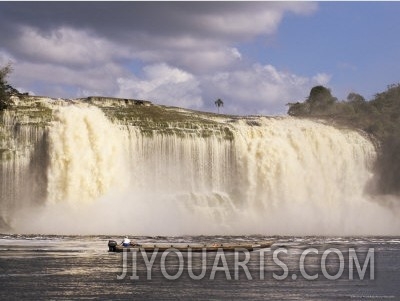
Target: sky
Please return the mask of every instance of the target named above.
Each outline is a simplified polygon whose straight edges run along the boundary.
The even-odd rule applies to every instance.
[[[359,93],[369,100],[377,93],[385,91],[388,85],[399,83],[400,69],[400,2],[215,2],[209,1],[197,2],[6,2],[0,1],[0,67],[10,62],[14,70],[7,81],[22,92],[53,97],[72,98],[98,95],[149,100],[154,103],[206,111],[216,111],[214,101],[220,97],[224,102],[222,113],[243,115],[248,114],[277,115],[286,114],[288,102],[304,101],[314,85],[325,85],[341,101],[351,92]]]

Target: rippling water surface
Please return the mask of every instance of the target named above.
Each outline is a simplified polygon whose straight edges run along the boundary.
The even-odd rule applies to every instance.
[[[175,280],[168,279],[162,271],[162,253],[156,255],[151,272],[151,279],[147,279],[148,273],[141,253],[137,254],[135,274],[139,279],[131,279],[133,267],[131,253],[127,257],[127,273],[125,279],[118,280],[123,270],[123,253],[108,253],[107,243],[110,237],[102,236],[63,236],[9,235],[2,234],[0,238],[0,300],[25,299],[35,300],[42,299],[141,299],[174,300],[180,299],[225,300],[241,300],[245,299],[258,300],[314,300],[329,299],[334,300],[385,299],[400,300],[400,237],[320,237],[200,236],[174,237],[134,237],[138,242],[145,243],[153,242],[162,243],[184,242],[203,243],[236,242],[266,240],[275,241],[271,248],[250,252],[249,262],[245,264],[249,271],[248,276],[242,267],[238,271],[238,279],[235,278],[234,266],[236,258],[234,253],[223,253],[227,269],[226,273],[222,257],[215,265],[217,253],[208,253],[204,260],[201,254],[192,254],[193,274],[200,275],[202,264],[206,266],[205,276],[200,280],[195,280],[190,277],[188,271],[188,254],[182,255],[183,273]],[[335,281],[325,278],[321,266],[322,254],[328,249],[338,249],[343,255],[343,271]],[[371,261],[365,272],[364,279],[361,280],[354,267],[354,280],[349,279],[349,248],[354,248],[362,267],[369,250],[374,249],[374,279],[370,279]],[[339,256],[332,251],[326,258],[326,271],[331,275],[336,275],[340,270]],[[179,270],[179,259],[176,253],[164,257],[167,275],[176,275]],[[318,254],[308,253],[305,262],[305,270],[308,275],[319,275],[316,280],[308,280],[303,277],[299,265],[300,257],[304,250],[310,248],[318,249]],[[287,267],[288,275],[281,281],[273,277],[284,275],[284,269],[273,258],[273,252],[280,248],[287,250],[287,254],[280,252],[277,258]],[[264,260],[264,277],[260,277],[260,263],[261,253]],[[244,263],[244,252],[237,258]],[[119,242],[122,237],[111,237]],[[212,268],[216,270],[212,278]],[[227,279],[227,272],[231,279]]]

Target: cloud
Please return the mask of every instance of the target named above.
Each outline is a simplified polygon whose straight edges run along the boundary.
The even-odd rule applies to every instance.
[[[271,65],[251,64],[258,58],[247,58],[239,51],[241,43],[251,43],[254,39],[274,34],[287,13],[303,15],[316,11],[317,4],[310,2],[105,2],[0,2],[1,47],[0,57],[3,62],[9,58],[14,62],[14,72],[11,77],[13,84],[23,90],[56,97],[77,97],[96,94],[150,99],[158,103],[201,109],[210,109],[215,97],[224,97],[229,104],[227,110],[233,113],[262,112],[274,112],[282,110],[285,103],[305,93],[311,83],[329,82],[329,77],[323,73],[307,78],[281,71]]]
[[[19,56],[24,58],[24,60],[38,63],[63,65],[72,68],[92,66],[96,64],[104,63],[111,60],[113,56],[120,57],[127,57],[129,52],[125,49],[120,47],[115,47],[110,41],[94,36],[83,30],[78,30],[71,28],[63,27],[57,28],[47,33],[40,32],[34,28],[28,27],[21,27],[19,35],[14,42],[16,46],[15,51]]]
[[[146,66],[143,70],[144,74],[142,78],[140,79],[136,77],[124,78],[118,78],[119,92],[118,90],[117,96],[124,97],[133,97],[141,99],[149,99],[162,104],[184,107],[199,108],[202,106],[202,100],[200,94],[199,83],[193,75],[180,69],[169,66],[163,62],[162,64],[158,64]]]
[[[259,35],[268,35],[275,32],[284,14],[290,12],[300,14],[314,11],[317,6],[313,3],[240,2],[119,2],[115,3],[107,2],[31,3],[0,3],[0,25],[8,28],[0,34],[3,45],[12,53],[29,60],[42,59],[46,53],[49,60],[64,60],[66,64],[79,64],[87,59],[90,62],[103,58],[104,48],[110,52],[111,45],[118,56],[121,49],[133,59],[141,59],[148,63],[164,62],[182,67],[193,72],[198,68],[218,68],[231,63],[232,55],[227,49],[233,49],[237,43],[250,40]],[[202,63],[193,65],[193,61]]]
[[[311,87],[320,84],[328,84],[330,76],[322,73],[311,78],[300,76],[287,72],[278,70],[272,65],[265,65],[255,64],[252,66],[230,72],[222,72],[204,79],[202,85],[204,88],[204,97],[211,100],[214,98],[222,98],[226,101],[225,109],[232,113],[264,114],[283,113],[288,109],[284,106],[289,102],[302,101],[302,97],[306,97]]]
[[[296,75],[288,72],[278,70],[274,66],[257,64],[230,72],[220,72],[213,75],[195,75],[183,70],[163,63],[145,66],[141,77],[118,78],[119,91],[117,95],[121,97],[133,97],[152,100],[157,103],[196,109],[204,109],[215,112],[214,103],[215,99],[222,98],[225,102],[224,113],[239,114],[264,114],[285,113],[287,109],[285,105],[289,102],[301,101],[306,97],[313,86],[328,83],[330,76],[326,74],[318,74],[310,78]]]
[[[312,78],[315,83],[316,84],[321,85],[325,85],[330,81],[331,77],[332,76],[325,73],[318,73]]]
[[[106,37],[125,42],[127,37],[133,37],[140,33],[157,37],[176,37],[189,36],[199,39],[207,38],[217,40],[222,40],[245,38],[261,34],[270,34],[275,31],[283,15],[288,12],[299,14],[307,14],[315,11],[317,6],[315,3],[277,2],[128,2],[99,2],[95,3],[87,2],[78,2],[72,3],[62,2],[32,3],[27,2],[23,3],[1,3],[1,17],[3,24],[22,25],[33,27],[45,32],[52,28],[64,26],[88,30],[101,33]]]
[[[101,64],[84,68],[77,70],[64,65],[39,63],[23,61],[19,61],[15,58],[9,57],[13,64],[13,70],[9,81],[21,91],[28,91],[32,94],[54,97],[69,97],[71,98],[92,95],[97,95],[114,96],[118,90],[118,86],[115,79],[122,76],[127,76],[129,73],[121,66],[112,62],[105,62]]]
[[[12,63],[12,57],[8,54],[4,52],[1,52],[0,50],[0,67],[6,66],[7,64]]]

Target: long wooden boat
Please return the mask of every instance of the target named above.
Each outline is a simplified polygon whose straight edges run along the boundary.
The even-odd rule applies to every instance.
[[[247,242],[223,243],[212,243],[208,244],[190,243],[155,243],[135,244],[125,247],[113,240],[109,240],[108,244],[109,252],[120,252],[127,251],[125,252],[141,251],[152,252],[156,251],[161,252],[168,250],[176,250],[182,252],[189,252],[187,251],[196,252],[216,252],[221,250],[225,252],[225,251],[232,252],[236,250],[242,250],[253,251],[257,250],[271,247],[273,242],[269,241]]]

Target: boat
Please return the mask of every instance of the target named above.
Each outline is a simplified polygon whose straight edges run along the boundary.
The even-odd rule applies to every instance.
[[[109,252],[133,252],[137,251],[154,252],[154,251],[163,252],[167,250],[185,252],[215,252],[222,251],[226,252],[243,251],[241,250],[253,251],[257,250],[271,247],[272,243],[271,241],[246,242],[224,243],[211,243],[207,244],[193,243],[154,243],[136,244],[132,244],[129,246],[123,246],[122,244],[118,244],[115,240],[109,240],[108,244]]]

